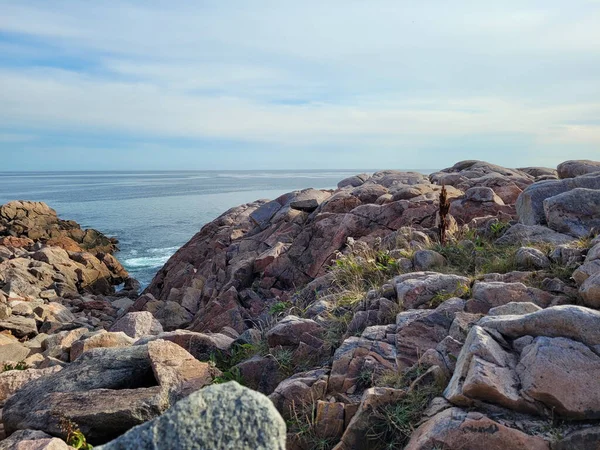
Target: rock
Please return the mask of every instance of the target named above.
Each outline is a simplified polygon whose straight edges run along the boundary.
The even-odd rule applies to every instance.
[[[361,373],[379,373],[390,370],[398,370],[396,359],[395,334],[388,333],[396,326],[379,326],[367,328],[361,337],[351,337],[343,341],[340,347],[335,351],[328,386],[328,392],[333,394],[338,393],[353,393],[366,387],[360,385]]]
[[[97,447],[97,450],[151,450],[159,448],[176,448],[182,450],[203,448],[208,449],[220,449],[233,448],[241,450],[285,450],[286,428],[285,423],[270,401],[261,394],[242,387],[233,381],[225,384],[210,386],[191,395],[179,402],[161,417],[137,427],[115,440],[103,446]]]
[[[0,373],[0,404],[2,404],[12,395],[32,380],[55,373],[61,370],[63,368],[55,366],[50,368],[42,369],[11,370]]]
[[[444,393],[444,397],[454,404],[462,406],[470,406],[477,400],[485,402],[498,404],[507,408],[522,412],[537,412],[536,406],[522,398],[517,389],[519,381],[514,371],[516,359],[513,355],[505,351],[490,335],[487,331],[475,325],[471,330],[459,355],[454,373]]]
[[[430,450],[438,447],[450,449],[473,450],[550,450],[550,444],[542,438],[528,435],[518,430],[510,428],[492,420],[479,412],[466,412],[459,408],[451,408],[438,413],[418,428],[413,434],[405,450]]]
[[[395,277],[393,281],[396,289],[398,303],[404,306],[405,309],[412,309],[427,305],[434,298],[441,295],[446,297],[459,296],[463,295],[469,290],[470,284],[470,280],[466,277],[448,274],[441,274],[434,272],[415,272]]]
[[[365,181],[369,179],[369,175],[365,173],[364,173],[346,178],[338,182],[337,186],[340,190],[345,187],[356,187],[362,185]]]
[[[154,329],[153,333],[160,332],[164,327],[164,330],[169,331],[189,325],[191,323],[194,316],[185,308],[176,302],[168,301],[163,304],[161,308],[156,311],[155,316],[158,325],[162,325],[161,330],[157,332],[158,328]]]
[[[244,382],[244,385],[265,395],[270,395],[277,387],[282,378],[280,374],[279,365],[274,357],[264,357],[256,354],[255,356],[234,366],[234,370],[239,370],[241,378]]]
[[[117,436],[134,426],[147,421],[160,414],[169,406],[165,390],[159,386],[153,374],[147,346],[135,346],[122,348],[101,348],[91,349],[60,371],[29,382],[8,399],[3,409],[3,421],[8,434],[20,429],[38,429],[56,435],[61,435],[59,420],[61,414],[68,417],[79,425],[83,433],[93,442],[102,442]]]
[[[447,262],[445,258],[440,254],[432,250],[419,250],[414,253],[413,258],[413,262],[415,270],[420,271],[424,271],[433,269],[437,267],[445,266]]]
[[[319,399],[316,403],[316,422],[314,431],[317,437],[321,439],[336,441],[340,439],[345,427],[345,407],[344,403],[338,402],[326,402]]]
[[[467,301],[465,311],[472,313],[481,313],[486,314],[491,308],[507,304],[513,302],[524,302],[533,303],[542,307],[547,307],[557,298],[551,294],[536,288],[529,287],[521,283],[485,282],[478,281],[474,283],[472,290],[472,299]]]
[[[542,269],[550,267],[551,262],[549,258],[545,254],[539,250],[535,248],[529,247],[521,247],[516,253],[515,257],[517,266],[520,269],[529,270],[534,269],[532,270]]]
[[[148,336],[137,341],[135,345],[143,345],[157,339],[161,339],[173,342],[178,345],[191,354],[197,359],[201,361],[209,361],[211,357],[214,353],[228,353],[234,341],[231,337],[221,334],[205,334],[193,332],[185,330],[177,330],[172,332],[167,332],[161,333],[155,336]]]
[[[490,309],[486,315],[491,316],[520,315],[529,314],[543,309],[533,303],[527,302],[511,302],[497,307],[495,307]]]
[[[324,330],[318,323],[310,319],[302,319],[296,316],[290,315],[283,319],[267,332],[267,339],[269,347],[275,347],[279,345],[284,346],[296,346],[305,341],[311,342],[313,337],[321,335]]]
[[[577,188],[596,189],[600,189],[600,176],[596,173],[590,174],[567,179],[543,181],[532,184],[525,188],[519,197],[516,203],[516,208],[519,220],[522,224],[529,225],[545,225],[547,222],[544,210],[543,202],[547,199]]]
[[[294,407],[300,408],[313,402],[324,398],[327,390],[328,374],[328,370],[324,369],[319,369],[306,372],[298,373],[285,380],[280,383],[269,397],[277,409],[285,419],[289,419],[293,417],[294,411]]]
[[[210,384],[216,376],[222,375],[219,370],[207,363],[201,362],[195,359],[192,355],[176,344],[172,342],[158,339],[148,343],[148,353],[154,375],[160,385],[169,389],[171,398],[173,400],[182,398]]]
[[[396,321],[396,336],[397,363],[403,369],[407,369],[417,362],[422,354],[429,349],[435,349],[439,342],[447,337],[456,313],[463,310],[465,303],[462,299],[454,298],[446,301],[434,310],[411,310],[398,314]]]
[[[600,162],[596,161],[586,160],[569,160],[571,161],[566,161],[558,165],[557,169],[559,178],[563,179],[568,178],[572,178],[587,174],[596,172],[600,172]]]
[[[563,438],[552,446],[552,450],[600,450],[600,427],[596,426],[576,431]]]
[[[35,336],[38,332],[37,327],[35,319],[31,318],[24,317],[11,315],[7,318],[3,320],[0,320],[0,330],[6,330],[10,331],[13,335],[20,338]]]
[[[101,332],[88,337],[84,336],[79,340],[73,343],[70,349],[70,361],[74,361],[85,352],[93,348],[129,347],[136,341],[122,332]]]
[[[532,225],[516,224],[509,228],[504,235],[494,242],[498,245],[518,245],[541,244],[563,245],[572,243],[576,241],[574,237],[560,233],[540,225]]]
[[[43,432],[35,430],[20,430],[0,442],[0,450],[72,450],[63,440],[53,437]]]
[[[587,263],[592,262],[598,260],[600,260],[600,241],[599,243],[593,244],[593,246],[589,249],[585,259],[586,264]],[[593,240],[592,243],[594,242]]]
[[[23,345],[17,342],[13,343],[4,344],[0,343],[0,363],[11,362],[18,362],[23,360],[27,358],[31,352],[31,350]]]
[[[511,339],[515,339],[524,336],[564,337],[578,341],[590,346],[600,345],[600,312],[583,307],[572,305],[564,305],[547,308],[533,313],[517,316],[505,316],[485,317],[479,321],[479,325],[488,329],[492,329]]]
[[[109,331],[116,332],[121,331],[132,338],[137,339],[146,335],[157,335],[163,331],[161,324],[154,317],[151,312],[145,311],[141,312],[132,312],[128,313],[112,325]]]
[[[374,422],[374,411],[386,405],[395,403],[402,399],[407,393],[403,390],[379,387],[374,387],[366,390],[363,394],[359,408],[350,421],[339,443],[335,450],[358,450],[376,448],[376,443],[370,436]]]
[[[544,213],[549,227],[556,231],[578,237],[587,237],[595,230],[596,232],[600,230],[600,185],[598,189],[591,189],[577,188],[546,199],[543,202]]]
[[[41,320],[45,321],[63,323],[70,323],[75,321],[76,319],[73,313],[66,307],[60,304],[52,302],[47,304],[41,305],[35,307],[34,311]]]
[[[523,349],[517,370],[523,395],[543,403],[558,416],[570,419],[600,419],[600,380],[595,374],[600,368],[600,357],[584,344],[565,338],[559,338],[537,337],[532,344]]]
[[[600,308],[600,271],[588,277],[582,284],[579,289],[579,293],[583,301],[584,305],[589,307],[596,308]]]

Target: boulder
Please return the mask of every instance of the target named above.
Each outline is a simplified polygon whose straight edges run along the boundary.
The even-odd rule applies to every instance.
[[[600,308],[600,272],[597,272],[587,278],[581,285],[579,289],[579,293],[583,301],[584,305],[593,308]]]
[[[307,372],[298,373],[283,381],[276,387],[274,391],[269,397],[277,409],[285,419],[289,419],[293,417],[294,413],[294,408],[303,408],[318,400],[325,398],[327,387],[329,374],[327,369],[318,369]]]
[[[472,313],[481,313],[486,314],[492,308],[507,304],[513,302],[524,302],[533,303],[541,307],[548,307],[552,302],[556,300],[556,296],[536,288],[529,287],[521,283],[486,282],[478,281],[474,283],[472,290],[472,299],[467,301],[465,311]]]
[[[369,179],[369,175],[364,173],[346,178],[337,183],[338,190],[347,187],[356,187],[362,185],[365,181]]]
[[[132,338],[137,339],[143,336],[150,335],[157,335],[163,331],[162,327],[159,321],[155,319],[151,312],[145,311],[133,312],[128,313],[117,321],[113,325],[110,329],[111,332],[123,332]]]
[[[600,427],[595,426],[582,429],[574,432],[561,439],[553,445],[552,450],[600,450]]]
[[[311,319],[304,319],[291,315],[283,319],[267,332],[267,339],[269,347],[275,347],[279,345],[284,346],[296,346],[305,341],[311,342],[313,337],[319,337],[324,331],[323,327]]]
[[[510,428],[492,420],[479,412],[468,412],[458,408],[451,408],[438,413],[418,428],[413,434],[405,450],[431,450],[437,447],[450,449],[473,450],[550,450],[550,443],[541,437],[531,436],[519,430]]]
[[[415,270],[420,271],[424,271],[433,269],[437,267],[441,267],[447,264],[446,259],[439,253],[432,250],[419,250],[414,253],[413,258],[413,262]]]
[[[51,368],[40,369],[10,370],[0,373],[0,404],[3,404],[7,399],[24,386],[31,381],[57,372],[61,370],[61,367],[56,366]]]
[[[479,325],[488,329],[492,329],[511,339],[515,339],[524,336],[564,337],[578,341],[590,346],[600,345],[600,312],[584,307],[572,305],[562,305],[548,308],[528,314],[517,316],[501,316],[485,317],[480,320]]]
[[[70,361],[74,361],[85,352],[93,348],[129,347],[136,341],[122,332],[100,332],[87,337],[85,335],[77,341],[72,344],[70,350]]]
[[[241,378],[244,382],[244,385],[265,395],[270,395],[277,387],[282,378],[280,371],[279,365],[275,358],[269,356],[265,357],[256,354],[255,356],[234,366],[233,370],[238,370]]]
[[[600,419],[600,380],[596,375],[600,369],[600,357],[587,346],[580,342],[565,338],[551,338],[542,336],[535,339],[532,343],[523,349],[516,371],[520,381],[522,395],[544,404],[554,415],[568,419]]]
[[[285,450],[286,428],[285,423],[271,402],[261,394],[243,387],[234,382],[224,384],[211,386],[196,392],[181,401],[160,417],[135,428],[111,442],[95,449],[100,450],[153,450],[159,448],[176,448],[181,450],[204,449],[274,450]]]
[[[600,172],[600,162],[596,161],[586,160],[569,160],[571,161],[566,161],[558,165],[557,170],[559,178],[563,179],[568,178],[572,178],[587,174],[596,172]]]
[[[0,450],[72,450],[73,447],[68,446],[64,441],[58,438],[55,438],[41,431],[33,430],[20,430],[0,442]]]
[[[156,339],[163,339],[177,344],[200,361],[209,361],[215,353],[227,354],[232,346],[234,339],[223,334],[213,333],[215,334],[206,334],[183,330],[177,330],[170,332],[164,332],[154,336],[147,336],[137,341],[135,345],[144,345]]]
[[[176,344],[172,342],[158,339],[148,343],[148,353],[153,372],[155,377],[161,386],[167,388],[170,392],[171,400],[179,399],[210,384],[216,376],[222,375],[220,371],[208,363],[198,361],[192,355]]]
[[[556,231],[578,237],[588,237],[593,231],[597,232],[600,231],[600,185],[598,189],[591,189],[577,188],[546,199],[543,202],[544,213],[549,227]]]
[[[0,342],[0,363],[11,362],[18,362],[23,360],[27,358],[30,354],[31,350],[17,341],[10,343],[4,343]]]
[[[169,405],[165,390],[159,386],[153,374],[147,346],[134,346],[122,348],[101,348],[91,349],[60,371],[29,382],[8,399],[3,409],[3,421],[8,434],[20,429],[38,429],[54,435],[61,435],[60,420],[61,415],[66,416],[78,424],[84,434],[93,442],[104,442],[121,434],[133,426],[145,422],[162,413]]]
[[[367,328],[361,337],[351,337],[343,341],[340,347],[335,351],[328,386],[328,392],[332,394],[340,393],[345,394],[351,394],[359,392],[368,386],[362,385],[362,373],[374,374],[392,370],[398,370],[396,359],[397,355],[395,344],[395,334],[391,333],[396,326],[377,326]]]
[[[539,225],[533,225],[517,224],[512,226],[499,238],[494,242],[499,245],[517,245],[540,244],[564,245],[575,242],[576,238],[565,234],[559,233],[547,227]]]
[[[542,309],[537,305],[533,303],[529,302],[509,302],[507,304],[495,307],[490,309],[487,314],[489,316],[494,316],[515,315],[515,316],[527,314],[539,311]]]
[[[577,188],[596,189],[600,189],[600,174],[595,173],[585,175],[561,180],[553,180],[537,182],[526,187],[517,200],[516,207],[517,212],[520,222],[526,225],[545,225],[547,222],[543,204],[545,200],[563,193]]]
[[[543,252],[538,249],[530,247],[520,247],[517,252],[515,256],[517,267],[524,270],[535,270],[549,268],[551,263],[550,260]]]
[[[30,337],[34,336],[38,333],[37,326],[35,319],[26,317],[11,315],[5,319],[0,321],[0,331],[4,330],[9,331],[15,336],[19,338]]]
[[[470,285],[470,280],[466,277],[449,274],[442,274],[434,272],[415,272],[395,277],[393,281],[396,291],[398,303],[406,309],[412,309],[427,305],[437,296],[451,297],[454,296],[461,296],[468,292]]]

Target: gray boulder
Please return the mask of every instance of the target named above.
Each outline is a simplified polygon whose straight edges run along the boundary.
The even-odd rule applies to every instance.
[[[543,201],[543,207],[547,222],[549,227],[557,231],[579,237],[588,237],[593,230],[600,231],[600,190],[594,189],[577,188],[567,192],[548,198]]]
[[[545,225],[547,222],[543,204],[544,200],[577,188],[596,189],[600,189],[600,172],[562,180],[555,180],[543,181],[532,184],[525,188],[518,198],[516,204],[516,210],[520,222],[526,225],[534,225],[538,224]]]
[[[576,239],[571,236],[560,233],[541,225],[534,225],[516,224],[508,229],[503,236],[496,240],[495,243],[499,245],[524,245],[542,243],[546,243],[556,245],[562,245],[574,242]]]
[[[521,247],[517,252],[515,256],[517,265],[521,269],[539,269],[548,268],[550,265],[550,261],[548,257],[541,251],[535,248],[527,247]]]
[[[69,418],[77,423],[84,434],[94,442],[105,442],[121,434],[134,426],[145,422],[162,413],[168,406],[167,391],[159,386],[153,373],[147,346],[134,346],[122,348],[96,348],[83,353],[78,359],[60,371],[29,382],[8,399],[3,409],[3,421],[8,434],[20,429],[35,429],[44,431],[54,435],[61,435],[60,422],[61,415]]]
[[[600,162],[596,161],[586,160],[569,160],[571,161],[566,161],[558,165],[557,169],[559,178],[563,179],[568,178],[573,178],[578,176],[596,172],[600,172]]]
[[[141,311],[139,312],[131,312],[127,314],[114,323],[110,330],[112,332],[123,332],[130,337],[136,339],[146,335],[157,335],[163,331],[162,325],[160,323],[149,311]]]
[[[156,450],[160,449],[199,450],[209,449],[216,450],[225,449],[248,450],[284,450],[286,439],[286,425],[270,400],[262,394],[243,387],[233,381],[225,384],[211,386],[196,392],[178,403],[162,416],[131,430],[122,436],[107,444],[96,448],[96,450]]]

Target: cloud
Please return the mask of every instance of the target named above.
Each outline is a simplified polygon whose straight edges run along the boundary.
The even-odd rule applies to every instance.
[[[24,135],[43,135],[58,131],[93,136],[133,136],[141,142],[164,139],[227,140],[254,151],[257,144],[282,148],[281,158],[286,158],[285,148],[330,150],[344,148],[352,161],[370,161],[364,150],[375,147],[437,149],[470,136],[485,136],[503,143],[502,136],[520,136],[532,155],[545,145],[558,155],[557,147],[590,154],[598,143],[598,127],[589,118],[600,117],[600,93],[596,88],[600,70],[600,3],[576,0],[567,11],[559,0],[489,3],[431,1],[418,3],[393,0],[274,1],[201,3],[188,1],[104,2],[51,1],[26,4],[0,0],[0,132],[8,136],[21,129]],[[434,153],[422,157],[435,161]]]

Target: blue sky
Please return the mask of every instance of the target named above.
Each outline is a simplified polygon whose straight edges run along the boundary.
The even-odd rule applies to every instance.
[[[483,159],[507,166],[554,165],[566,159],[600,159],[600,1],[429,1],[378,0],[136,1],[93,2],[44,0],[36,1],[0,0],[0,153],[3,170],[63,170],[140,169],[441,168],[463,159]]]

